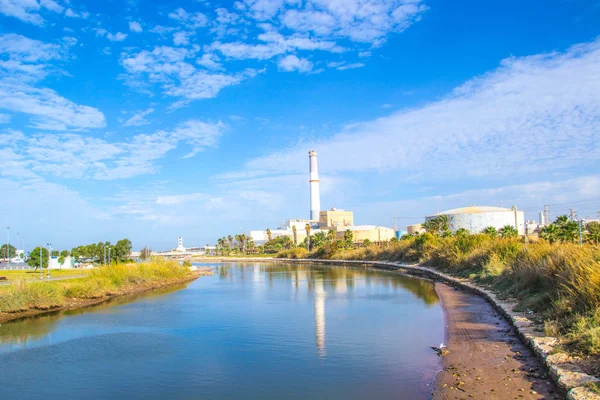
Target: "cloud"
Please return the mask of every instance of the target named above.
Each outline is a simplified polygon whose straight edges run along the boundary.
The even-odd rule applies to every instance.
[[[106,36],[108,40],[113,41],[120,42],[126,39],[128,35],[120,32],[118,32],[114,34],[110,33],[107,33]]]
[[[191,13],[186,12],[183,8],[179,8],[173,12],[169,13],[169,18],[180,22],[192,29],[195,29],[206,26],[208,23],[208,18],[203,14],[199,12],[189,14]]]
[[[341,71],[349,69],[352,69],[364,67],[366,65],[363,63],[353,63],[349,64],[344,61],[340,62],[329,62],[326,67],[333,68],[334,68]]]
[[[294,55],[289,55],[279,60],[278,65],[280,69],[287,72],[296,71],[303,73],[307,73],[311,72],[313,68],[313,64],[308,60],[303,58],[299,58]]]
[[[48,62],[64,59],[72,42],[69,40],[65,40],[60,44],[45,43],[40,41],[31,39],[21,35],[15,34],[4,34],[0,36],[0,54],[4,60],[0,59],[0,74],[21,80],[40,80],[56,68]]]
[[[208,69],[217,70],[222,68],[222,64],[218,61],[220,61],[218,57],[214,54],[210,53],[206,53],[201,56],[203,57],[196,59],[196,63]]]
[[[594,166],[600,158],[600,144],[596,134],[600,128],[600,75],[594,72],[600,70],[600,40],[574,46],[561,53],[557,52],[526,57],[504,59],[497,69],[466,82],[444,98],[420,107],[405,109],[375,120],[351,124],[333,136],[312,141],[250,160],[243,168],[245,172],[259,171],[264,174],[302,172],[304,168],[307,149],[313,148],[318,151],[322,168],[333,174],[366,171],[394,174],[394,178],[423,182],[476,181],[486,178],[511,176],[582,168]]]
[[[0,147],[5,148],[4,153],[0,153],[0,174],[13,177],[24,176],[54,176],[62,178],[107,180],[131,178],[138,175],[155,173],[159,170],[156,162],[181,144],[185,144],[186,152],[183,157],[191,157],[208,148],[215,147],[226,128],[222,122],[212,123],[195,120],[189,120],[177,125],[173,130],[162,130],[149,134],[140,134],[133,136],[130,140],[110,142],[102,139],[71,133],[38,134],[28,137],[17,131],[9,131],[0,135]]]
[[[184,31],[178,31],[173,34],[173,42],[176,46],[187,45],[189,44],[189,33]]]
[[[130,21],[129,23],[129,27],[130,31],[134,32],[139,33],[143,31],[143,29],[140,23],[135,21]]]
[[[7,114],[4,114],[0,113],[0,124],[2,124],[9,123],[11,119],[11,116]]]
[[[79,105],[64,98],[51,89],[33,87],[25,84],[13,83],[7,80],[0,80],[0,109],[27,114],[31,116],[31,126],[36,129],[55,130],[102,128],[106,125],[105,118],[102,112],[95,108],[83,105]]]
[[[189,62],[195,55],[195,51],[182,48],[177,48],[165,46],[159,46],[150,51],[144,50],[138,53],[128,54],[122,53],[121,63],[129,75],[129,80],[138,82],[142,88],[145,84],[145,79],[154,84],[159,84],[161,89],[166,95],[182,99],[175,103],[173,107],[180,107],[189,103],[190,101],[215,97],[223,88],[238,84],[245,79],[250,78],[261,72],[253,69],[247,69],[236,74],[216,73],[199,70]]]
[[[160,205],[179,205],[185,203],[206,199],[210,197],[202,193],[195,193],[191,194],[177,195],[173,195],[161,196],[157,197],[156,203]]]
[[[137,113],[133,116],[123,123],[123,126],[141,126],[146,125],[150,123],[145,117],[150,114],[154,112],[155,110],[154,108],[150,108],[146,110],[138,113]]]

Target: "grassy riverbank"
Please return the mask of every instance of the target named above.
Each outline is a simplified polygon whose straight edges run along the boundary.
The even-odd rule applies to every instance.
[[[39,270],[0,270],[0,276],[6,277],[8,281],[27,280],[39,280],[40,276]],[[89,273],[90,269],[64,269],[62,270],[51,270],[51,277],[54,278],[72,277],[79,276],[83,277]],[[47,272],[45,268],[42,275],[45,277]]]
[[[336,249],[334,245],[327,245],[309,253],[304,249],[297,248],[280,253],[279,257],[306,258],[417,262],[436,268],[443,272],[468,278],[478,283],[490,286],[506,296],[518,299],[522,311],[533,311],[533,318],[544,324],[546,334],[559,337],[567,350],[574,354],[600,355],[600,248],[590,245],[581,246],[569,243],[550,243],[543,241],[526,244],[520,239],[494,237],[484,234],[443,237],[426,233],[418,236],[390,242],[385,248],[373,246],[350,250]]]
[[[177,262],[156,259],[145,263],[115,264],[90,270],[89,274],[81,279],[66,281],[42,281],[34,282],[21,280],[1,288],[0,293],[0,313],[21,313],[33,310],[47,310],[72,305],[79,300],[99,299],[104,297],[134,292],[140,288],[155,287],[184,280],[193,276],[189,268],[180,266]]]

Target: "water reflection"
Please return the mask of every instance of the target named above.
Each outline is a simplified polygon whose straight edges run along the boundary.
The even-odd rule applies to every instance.
[[[376,286],[391,287],[394,293],[404,288],[429,307],[438,303],[439,299],[433,284],[429,281],[404,275],[389,271],[384,271],[354,267],[326,266],[310,266],[294,264],[274,264],[238,263],[234,264],[222,264],[216,268],[219,274],[219,279],[234,282],[246,282],[246,273],[244,268],[237,268],[246,266],[252,270],[252,282],[261,282],[266,274],[268,282],[268,287],[273,288],[273,281],[289,281],[294,289],[295,299],[304,285],[313,298],[315,338],[318,355],[324,358],[326,354],[326,311],[327,289],[331,289],[334,294],[352,298],[352,294],[357,285],[365,287]],[[367,300],[376,300],[378,295],[370,295]],[[389,294],[383,294],[380,298],[389,297]],[[236,268],[236,274],[232,273],[231,268]]]
[[[88,307],[71,310],[60,311],[0,324],[0,345],[3,345],[0,352],[22,347],[31,341],[44,342],[53,330],[57,328],[63,318],[75,316],[93,311],[100,312],[110,312],[118,306],[134,302],[143,299],[157,298],[166,294],[177,292],[188,285],[183,284],[157,289],[149,292],[115,298],[99,304]]]
[[[315,295],[314,293],[315,333],[316,343],[319,356],[324,358],[325,354],[325,304],[326,294],[323,287],[323,281],[318,279],[315,283],[314,289]]]

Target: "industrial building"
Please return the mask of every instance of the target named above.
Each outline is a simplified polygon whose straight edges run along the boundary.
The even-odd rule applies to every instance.
[[[298,245],[306,239],[306,225],[311,226],[310,234],[313,235],[321,231],[326,233],[332,229],[338,238],[342,240],[347,229],[353,231],[354,242],[361,242],[367,239],[373,242],[391,240],[395,235],[394,229],[370,225],[354,226],[354,215],[352,211],[334,208],[324,211],[320,210],[320,197],[317,154],[313,149],[309,153],[310,212],[310,219],[291,219],[286,221],[277,229],[273,229],[268,233],[266,230],[252,230],[246,234],[251,237],[256,245],[261,245],[269,241],[269,234],[272,239],[284,236],[288,237]],[[294,227],[297,232],[294,236]]]
[[[467,207],[453,209],[430,215],[426,217],[426,221],[433,219],[441,215],[447,215],[450,229],[453,233],[460,229],[465,229],[472,233],[479,233],[487,227],[492,226],[498,230],[507,225],[515,227],[520,235],[524,235],[525,231],[525,219],[523,211],[519,211],[516,207],[508,208],[485,206],[471,206]]]

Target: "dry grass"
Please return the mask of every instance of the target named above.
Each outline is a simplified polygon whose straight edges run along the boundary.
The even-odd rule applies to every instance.
[[[567,348],[576,353],[589,354],[600,354],[600,247],[588,245],[581,247],[575,244],[563,243],[551,244],[543,240],[527,244],[517,238],[493,238],[485,234],[445,237],[424,234],[391,243],[385,248],[372,247],[347,250],[336,250],[326,247],[306,255],[310,258],[361,260],[379,260],[409,262],[417,262],[434,267],[450,274],[467,277],[477,282],[487,284],[520,301],[519,309],[534,311],[537,318],[545,323],[546,332],[564,338]]]
[[[166,283],[187,277],[191,274],[189,268],[183,267],[175,262],[157,259],[148,262],[137,264],[116,264],[91,270],[88,276],[81,279],[70,281],[31,282],[19,281],[0,292],[0,312],[17,312],[32,309],[46,309],[58,307],[65,304],[65,299],[71,298],[80,299],[89,299],[98,298],[115,293],[126,292],[130,289],[148,284]]]

